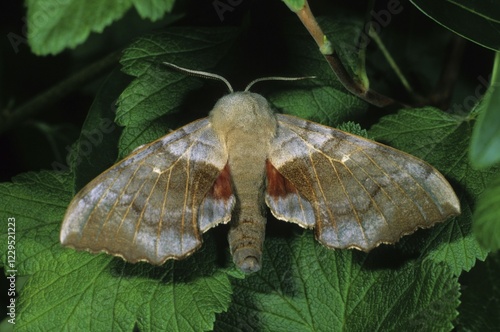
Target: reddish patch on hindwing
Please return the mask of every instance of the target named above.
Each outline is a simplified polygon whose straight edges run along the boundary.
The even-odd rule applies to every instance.
[[[274,198],[280,197],[284,197],[292,193],[297,193],[296,187],[287,179],[273,166],[269,160],[266,160],[267,189],[268,195]]]
[[[208,195],[217,200],[228,200],[232,195],[231,176],[229,166],[227,163],[222,171],[216,179],[213,185],[208,194]]]

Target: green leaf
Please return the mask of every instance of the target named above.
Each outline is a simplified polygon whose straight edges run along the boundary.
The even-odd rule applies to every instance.
[[[238,30],[231,28],[206,29],[202,28],[170,28],[166,32],[141,38],[132,44],[125,50],[121,61],[124,72],[137,78],[120,94],[116,122],[125,127],[120,143],[123,157],[139,145],[148,143],[157,138],[162,136],[173,127],[168,124],[173,124],[168,115],[179,111],[185,104],[186,95],[201,86],[200,80],[167,67],[161,62],[169,62],[185,68],[203,71],[214,67],[222,61],[236,37]],[[194,120],[197,113],[187,109],[188,120]]]
[[[0,217],[2,221],[12,218],[16,220],[15,234],[16,240],[16,255],[15,268],[20,276],[33,275],[38,269],[36,265],[38,261],[48,257],[50,261],[52,247],[58,244],[58,230],[63,214],[72,195],[71,189],[72,183],[72,177],[68,173],[43,171],[38,173],[32,172],[22,174],[13,178],[11,183],[0,183],[0,195],[2,199],[0,203]],[[0,230],[0,246],[2,254],[2,262],[6,267],[7,228],[3,226]]]
[[[121,330],[132,331],[135,325],[141,330],[199,331],[212,329],[216,313],[226,310],[230,300],[231,288],[227,273],[215,263],[217,257],[214,239],[208,238],[202,250],[185,261],[168,263],[161,267],[154,267],[148,264],[132,265],[107,255],[93,255],[61,247],[58,238],[61,221],[72,194],[71,177],[66,174],[51,172],[26,173],[13,179],[13,183],[0,183],[0,193],[2,200],[0,207],[0,219],[15,218],[16,254],[15,266],[9,268],[17,270],[17,276],[29,276],[29,281],[22,289],[17,303],[16,318],[16,329],[20,331],[48,330],[99,331]],[[2,227],[0,235],[3,264],[7,266],[7,227]]]
[[[480,262],[468,273],[463,274],[460,278],[463,289],[461,299],[461,303],[458,309],[460,314],[459,316],[457,330],[460,331],[496,331],[500,325],[500,315],[497,314],[500,312],[500,289],[498,279],[500,272],[500,255],[498,252],[494,254],[490,254],[485,262]]]
[[[483,194],[479,197],[476,209],[473,216],[474,223],[473,228],[474,233],[480,244],[485,248],[492,251],[500,249],[500,176],[497,176],[489,182],[487,187]]]
[[[148,18],[152,21],[158,20],[158,19],[162,18],[165,13],[171,11],[176,0],[132,0],[134,6],[139,14],[143,18]]]
[[[471,0],[444,0],[440,1],[430,0],[410,0],[413,4],[433,20],[450,30],[465,38],[482,46],[495,50],[500,50],[500,34],[497,33],[500,29],[500,8],[495,1]]]
[[[362,128],[359,124],[351,121],[347,121],[338,126],[338,129],[359,136],[366,138],[370,138],[368,136],[367,130]]]
[[[500,53],[497,51],[490,85],[486,93],[476,107],[474,112],[480,112],[472,134],[470,152],[469,156],[473,165],[478,168],[487,167],[492,165],[500,161],[500,112],[498,108],[500,104]]]
[[[271,95],[269,99],[277,108],[282,109],[285,113],[307,119],[313,121],[332,126],[341,123],[350,119],[357,119],[366,109],[367,104],[357,98],[342,91],[337,90],[327,85],[308,89],[303,89],[291,88],[285,91],[275,93]]]
[[[122,73],[116,68],[102,84],[93,102],[83,126],[78,140],[72,154],[71,169],[75,175],[75,194],[95,177],[115,163],[118,155],[117,146],[121,133],[121,129],[114,121],[117,107],[116,103],[119,95],[130,81],[128,77]]]
[[[494,169],[480,171],[472,169],[467,157],[467,152],[471,130],[471,124],[467,118],[459,118],[430,107],[421,109],[405,109],[394,115],[390,115],[385,117],[369,131],[370,137],[421,158],[427,161],[445,175],[454,187],[461,204],[461,215],[425,231],[418,231],[419,235],[405,237],[403,242],[408,250],[412,250],[437,262],[445,262],[450,265],[455,274],[459,275],[462,270],[469,271],[478,259],[484,260],[487,252],[480,247],[472,232],[472,214],[478,197],[484,190],[498,170]]]
[[[105,27],[122,17],[125,13],[132,5],[131,0],[87,1],[70,0],[62,2],[58,0],[26,0],[27,10],[28,40],[33,52],[39,55],[55,54],[60,52],[66,48],[73,48],[87,39],[91,32],[102,32]]]
[[[62,2],[58,0],[26,0],[27,9],[28,41],[33,52],[39,55],[56,54],[67,48],[73,48],[82,43],[87,39],[91,32],[101,33],[105,27],[118,20],[134,5],[142,18],[148,18],[153,21],[160,19],[164,14],[172,9],[174,0],[124,0],[90,1],[67,0]]]
[[[216,330],[227,331],[400,331],[452,330],[451,322],[457,315],[456,307],[459,303],[459,285],[456,278],[444,264],[439,264],[414,262],[398,268],[388,268],[380,265],[382,261],[373,260],[373,255],[349,250],[333,251],[319,245],[310,232],[291,240],[277,239],[265,242],[263,269],[257,274],[242,280],[233,280],[234,293],[232,303],[228,312],[220,315],[216,322]]]

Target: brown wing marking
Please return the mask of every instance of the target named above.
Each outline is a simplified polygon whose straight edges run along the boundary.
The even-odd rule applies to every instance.
[[[278,219],[284,220],[296,223],[303,227],[310,228],[314,227],[314,214],[313,209],[309,201],[300,195],[293,183],[286,178],[267,160],[266,163],[266,176],[267,180],[266,203],[270,208],[274,216]]]

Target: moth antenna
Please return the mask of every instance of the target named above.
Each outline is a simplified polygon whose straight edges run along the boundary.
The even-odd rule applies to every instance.
[[[233,93],[234,91],[231,85],[228,80],[221,76],[213,73],[206,72],[189,69],[175,65],[175,64],[167,62],[162,63],[181,72],[194,76],[204,78],[219,80],[225,83],[230,93]]]
[[[276,77],[272,76],[274,77],[269,77],[259,78],[252,81],[248,84],[244,91],[246,92],[249,91],[252,86],[256,83],[263,81],[277,80],[286,81],[295,81],[305,79],[309,79],[316,78],[316,76],[293,77]]]

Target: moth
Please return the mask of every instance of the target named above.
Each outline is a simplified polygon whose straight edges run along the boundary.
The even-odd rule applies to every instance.
[[[420,159],[376,142],[296,117],[274,113],[265,97],[248,91],[254,81],[242,92],[234,92],[228,81],[217,75],[186,69],[167,63],[167,65],[191,74],[220,79],[227,84],[230,93],[218,100],[208,117],[193,122],[153,142],[141,147],[94,179],[75,196],[68,208],[62,224],[60,241],[65,246],[97,253],[104,252],[121,257],[129,262],[145,261],[159,266],[169,259],[184,259],[202,246],[202,234],[213,227],[230,222],[228,240],[234,264],[247,273],[260,270],[266,221],[266,205],[275,217],[315,231],[316,239],[328,248],[353,248],[368,251],[382,243],[393,243],[419,228],[426,228],[460,213],[459,201],[448,181],[434,168]]]

